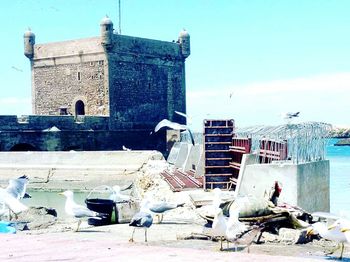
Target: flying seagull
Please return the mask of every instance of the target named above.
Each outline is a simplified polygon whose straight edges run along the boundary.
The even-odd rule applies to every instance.
[[[16,215],[23,211],[27,210],[29,208],[23,204],[15,197],[8,193],[6,189],[0,188],[0,204],[1,202],[3,206],[2,211],[4,211],[4,206],[6,207]]]
[[[290,119],[294,118],[299,117],[300,112],[293,112],[295,113],[291,112],[286,112],[288,113],[283,114],[283,118],[286,119]]]
[[[31,198],[31,196],[27,193],[26,192],[26,188],[29,181],[28,177],[24,175],[16,179],[11,179],[9,180],[9,184],[6,189],[7,193],[17,199],[26,198]]]
[[[167,119],[163,119],[157,124],[154,130],[154,132],[158,132],[161,128],[166,127],[167,127],[171,129],[178,130],[187,130],[190,136],[191,141],[192,145],[195,145],[194,138],[192,133],[189,128],[185,125],[174,122],[171,121]]]

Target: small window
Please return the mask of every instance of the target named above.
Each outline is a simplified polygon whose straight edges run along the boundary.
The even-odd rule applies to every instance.
[[[103,65],[103,60],[99,61],[98,60],[98,65]]]
[[[90,66],[94,66],[94,62],[92,60],[90,63]]]
[[[77,72],[77,80],[80,81],[81,81],[81,72]]]

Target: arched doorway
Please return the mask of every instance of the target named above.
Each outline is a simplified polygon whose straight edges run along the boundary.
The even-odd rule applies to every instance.
[[[85,106],[83,101],[82,100],[78,100],[75,104],[75,115],[85,115]]]
[[[11,151],[37,151],[37,150],[33,145],[26,143],[19,143],[21,144],[17,144],[13,146],[10,150]]]

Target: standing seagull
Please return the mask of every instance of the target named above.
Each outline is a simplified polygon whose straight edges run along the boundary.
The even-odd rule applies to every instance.
[[[58,194],[66,196],[65,211],[67,214],[76,218],[78,218],[78,223],[77,228],[75,231],[77,232],[81,223],[83,218],[88,217],[97,217],[98,213],[95,212],[91,210],[84,206],[75,203],[74,199],[74,195],[72,191],[68,190]]]
[[[348,233],[345,228],[350,226],[350,221],[340,218],[332,224],[332,225],[328,227],[325,223],[319,222],[314,223],[307,231],[307,236],[318,234],[323,238],[327,239],[328,240],[334,241],[338,243],[338,247],[334,250],[330,252],[329,253],[329,254],[333,254],[336,250],[340,248],[339,244],[341,244],[341,253],[339,259],[342,259],[342,257],[344,249],[344,243],[349,241],[347,237]]]
[[[121,190],[120,186],[116,185],[112,186],[113,192],[109,197],[109,199],[114,201],[115,203],[120,202],[128,202],[132,199],[131,198],[129,195],[121,194]]]
[[[227,225],[228,219],[227,217],[223,215],[223,210],[220,208],[216,208],[214,219],[212,225],[211,235],[214,237],[219,237],[220,239],[220,251],[224,250],[223,249],[222,243],[224,238],[226,237]]]
[[[248,230],[248,227],[243,223],[239,221],[239,211],[237,208],[234,212],[231,208],[230,213],[230,215],[227,222],[226,237],[228,241],[236,240],[239,235]]]
[[[147,229],[150,228],[153,222],[153,220],[152,216],[149,212],[147,207],[148,203],[148,201],[144,201],[144,199],[141,203],[141,205],[140,212],[136,213],[132,218],[129,224],[129,226],[133,226],[134,227],[131,238],[130,238],[129,242],[134,242],[134,240],[133,238],[136,228],[144,228],[145,230],[145,242],[147,242]]]

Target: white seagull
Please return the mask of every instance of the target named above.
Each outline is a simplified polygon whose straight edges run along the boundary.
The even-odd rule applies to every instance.
[[[116,185],[115,184],[112,188],[113,192],[109,197],[109,199],[114,201],[115,203],[120,202],[128,202],[132,199],[131,198],[129,195],[121,194],[121,190],[120,186]]]
[[[27,210],[29,208],[23,204],[16,198],[10,194],[8,193],[6,189],[0,188],[0,203],[2,203],[2,211],[6,210],[5,209],[4,206],[6,207],[16,215],[23,211]]]
[[[123,151],[130,151],[132,150],[128,148],[123,145],[122,147]]]
[[[341,259],[343,254],[344,248],[344,243],[345,243],[349,241],[348,232],[346,232],[346,228],[350,228],[350,221],[349,221],[345,219],[341,218],[336,221],[330,226],[328,228],[325,223],[319,222],[312,224],[310,228],[308,228],[307,232],[307,236],[311,235],[318,234],[323,238],[324,238],[328,240],[334,241],[338,243],[338,247],[334,250],[330,252],[329,253],[329,254],[333,254],[336,250],[340,248],[340,243],[341,245],[341,253],[339,259]]]
[[[70,216],[77,218],[78,218],[78,223],[77,228],[75,231],[77,232],[81,223],[83,218],[89,217],[93,217],[97,218],[98,213],[91,210],[84,206],[77,204],[74,200],[74,194],[72,191],[68,190],[58,194],[63,195],[66,197],[65,210],[65,212]]]
[[[239,210],[232,211],[234,210],[230,209],[230,215],[227,222],[226,237],[228,241],[231,241],[236,240],[239,235],[248,230],[248,227],[243,223],[239,221]]]
[[[189,134],[191,141],[192,145],[195,145],[194,138],[192,133],[189,128],[185,125],[174,122],[171,121],[167,119],[163,119],[157,124],[154,130],[155,133],[159,131],[161,128],[166,127],[171,128],[169,129],[180,130],[187,130]]]
[[[223,212],[221,208],[216,208],[215,213],[214,220],[213,220],[211,233],[212,237],[219,237],[220,239],[220,251],[224,250],[223,249],[222,243],[224,238],[226,238],[226,234],[227,228],[228,219],[227,217],[223,215]]]
[[[17,199],[25,198],[29,198],[31,197],[30,195],[26,193],[26,188],[29,181],[28,177],[24,175],[16,179],[11,179],[9,180],[9,184],[6,189],[7,192],[12,196]]]

